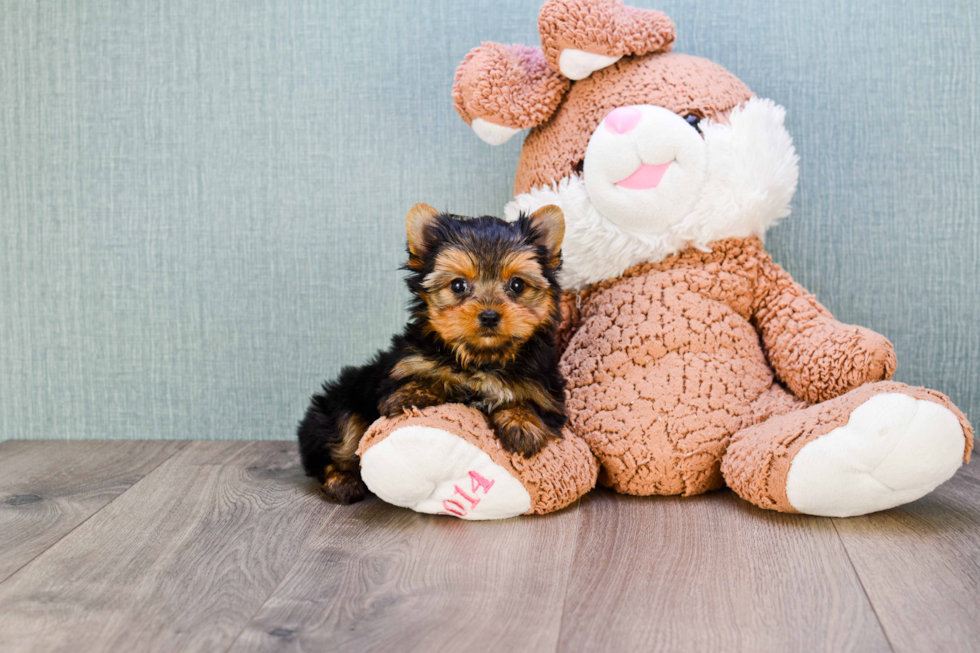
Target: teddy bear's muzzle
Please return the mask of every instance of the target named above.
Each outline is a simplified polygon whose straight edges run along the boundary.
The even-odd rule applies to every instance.
[[[705,143],[696,129],[682,117],[664,108],[650,105],[635,105],[616,108],[608,114],[594,131],[586,151],[583,174],[591,200],[602,213],[621,227],[633,232],[646,233],[661,232],[681,219],[691,211],[699,196],[706,177],[707,159]]]

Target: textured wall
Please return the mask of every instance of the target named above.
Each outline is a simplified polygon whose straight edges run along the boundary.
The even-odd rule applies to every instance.
[[[402,324],[405,296],[397,269],[402,257],[404,213],[417,200],[465,214],[500,213],[509,195],[520,139],[499,148],[486,147],[456,116],[449,101],[453,70],[465,53],[482,40],[536,42],[536,2],[527,0],[386,2],[179,0],[133,2],[4,0],[0,20],[0,438],[288,438],[318,380],[366,357]],[[769,235],[771,253],[843,320],[871,326],[891,338],[899,351],[899,380],[941,389],[980,422],[980,142],[980,13],[975,2],[901,3],[812,2],[791,3],[664,0],[637,3],[666,10],[678,24],[677,50],[713,58],[743,78],[755,92],[786,105],[802,163],[794,215]]]

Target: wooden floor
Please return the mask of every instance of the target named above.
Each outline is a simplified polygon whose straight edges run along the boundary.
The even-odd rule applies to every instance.
[[[12,441],[0,443],[0,651],[181,651],[683,651],[980,651],[980,468],[973,464],[930,496],[897,510],[846,520],[791,516],[757,510],[725,491],[694,498],[632,498],[596,490],[575,506],[553,515],[480,524],[420,515],[371,500],[347,508],[327,504],[302,474],[291,442],[92,442]]]

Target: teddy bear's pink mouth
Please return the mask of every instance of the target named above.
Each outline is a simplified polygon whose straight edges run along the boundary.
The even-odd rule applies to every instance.
[[[637,190],[643,190],[657,187],[673,160],[666,163],[656,165],[642,164],[634,173],[614,185],[623,188]]]

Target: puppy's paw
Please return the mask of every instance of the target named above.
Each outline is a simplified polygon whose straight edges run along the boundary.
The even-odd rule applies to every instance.
[[[343,471],[338,469],[333,465],[328,465],[325,470],[325,481],[322,488],[327,498],[333,502],[345,505],[358,502],[364,499],[368,493],[368,489],[361,479],[359,471]]]
[[[383,399],[379,406],[379,412],[384,416],[390,418],[400,415],[405,411],[413,407],[421,409],[445,403],[445,397],[420,383],[412,382],[401,387]]]
[[[559,437],[541,419],[533,409],[520,406],[514,406],[499,409],[489,416],[494,430],[504,449],[509,452],[516,453],[528,458],[538,453],[551,437]]]

